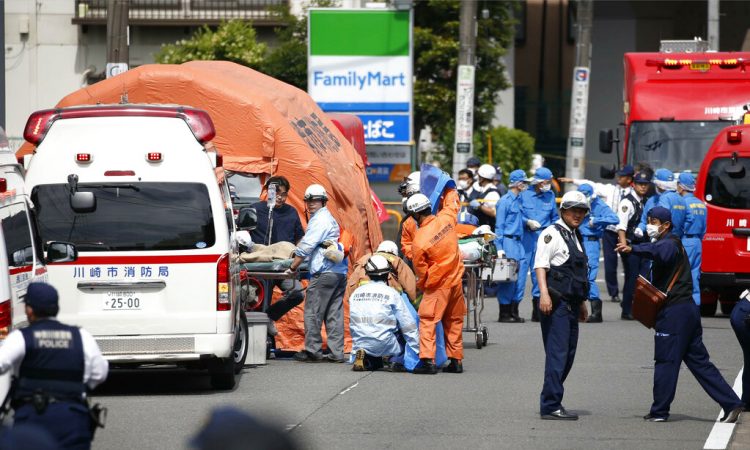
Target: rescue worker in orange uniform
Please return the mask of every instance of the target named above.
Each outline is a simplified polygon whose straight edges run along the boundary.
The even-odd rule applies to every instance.
[[[413,260],[418,289],[424,293],[418,312],[420,321],[420,365],[414,369],[414,374],[435,374],[438,370],[434,362],[436,348],[435,327],[438,322],[442,322],[444,328],[447,354],[450,360],[449,364],[443,368],[443,372],[462,373],[463,346],[462,337],[463,319],[465,312],[465,305],[462,284],[464,268],[460,254],[455,229],[457,222],[457,209],[445,207],[433,215],[430,200],[424,194],[415,194],[407,200],[407,210],[418,225],[412,244]]]
[[[402,223],[400,239],[400,249],[405,260],[412,261],[412,243],[418,226],[415,220],[411,217],[407,217]],[[440,198],[438,210],[441,211],[446,208],[456,218],[461,207],[458,191],[453,187],[448,187],[444,191]],[[399,191],[402,195],[404,203],[413,195],[420,192],[420,171],[411,173],[404,181],[399,188]],[[408,215],[409,213],[404,205],[404,210]]]
[[[393,241],[384,240],[377,248],[374,254],[383,256],[390,264],[393,270],[388,277],[388,285],[396,290],[400,293],[405,293],[413,305],[417,300],[416,281],[413,271],[408,266],[398,255],[398,251],[396,245]],[[344,297],[347,298],[362,284],[371,280],[366,273],[365,266],[373,254],[365,254],[355,263],[347,281],[347,290]]]

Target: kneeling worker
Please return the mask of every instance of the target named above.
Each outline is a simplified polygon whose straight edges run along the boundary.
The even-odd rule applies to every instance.
[[[464,268],[460,254],[455,227],[457,223],[457,211],[450,208],[443,208],[435,215],[431,215],[431,203],[424,194],[414,194],[407,202],[407,209],[418,225],[412,246],[413,263],[417,280],[417,286],[424,294],[418,310],[420,335],[420,366],[414,369],[414,374],[434,374],[438,372],[434,360],[436,349],[436,324],[441,321],[445,330],[446,352],[451,362],[443,368],[443,372],[462,373],[463,345],[462,336],[463,320],[466,307],[463,294],[462,279]]]
[[[538,240],[534,265],[540,289],[540,317],[545,355],[545,371],[543,389],[540,397],[540,413],[542,419],[557,420],[577,420],[578,416],[565,410],[561,403],[564,392],[563,385],[572,367],[577,348],[579,315],[585,319],[588,313],[585,302],[588,292],[588,263],[581,236],[578,229],[589,210],[588,200],[582,192],[572,191],[563,195],[560,207],[561,218],[541,233]]]
[[[388,261],[383,255],[374,254],[365,264],[364,269],[370,281],[358,287],[350,297],[350,331],[352,336],[355,358],[353,371],[376,370],[384,367],[393,371],[403,371],[404,340],[417,354],[419,350],[419,336],[416,322],[409,311],[405,300],[400,293],[387,284],[392,269]]]
[[[15,412],[13,426],[32,425],[42,428],[56,438],[59,448],[70,449],[89,449],[93,438],[92,420],[86,398],[87,389],[92,389],[104,381],[108,373],[108,362],[104,359],[94,338],[85,330],[58,322],[55,318],[59,310],[57,291],[48,284],[36,282],[29,284],[25,300],[25,310],[30,326],[11,332],[0,347],[0,374],[12,370],[16,376],[12,390],[11,404]]]

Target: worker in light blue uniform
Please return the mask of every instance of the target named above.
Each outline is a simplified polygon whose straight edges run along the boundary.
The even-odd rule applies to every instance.
[[[706,232],[707,216],[707,210],[706,205],[693,194],[695,187],[695,177],[689,173],[681,173],[678,178],[677,191],[682,197],[687,208],[688,214],[688,220],[685,225],[682,242],[687,254],[690,264],[693,283],[693,299],[696,305],[700,305],[700,271],[702,255],[702,240]]]
[[[295,248],[293,260],[287,272],[291,276],[305,260],[309,261],[309,271],[311,278],[306,291],[304,314],[305,334],[305,349],[293,355],[294,360],[302,362],[320,362],[325,358],[332,362],[344,362],[344,323],[343,302],[348,264],[346,258],[333,258],[340,235],[340,226],[327,208],[328,195],[324,187],[318,184],[312,184],[305,189],[304,199],[306,210],[310,215],[306,232]],[[321,330],[324,323],[327,335],[327,344],[330,354],[324,357],[322,351],[323,340]]]
[[[403,362],[406,344],[418,354],[419,350],[419,335],[417,322],[409,310],[408,301],[404,299],[400,293],[388,285],[388,277],[392,270],[390,263],[384,256],[376,254],[369,258],[363,269],[371,281],[358,287],[350,296],[350,330],[352,338],[352,350],[355,356],[353,371],[377,370],[383,368],[393,371],[404,371]]]
[[[589,289],[587,297],[591,305],[591,313],[587,319],[588,323],[602,323],[602,303],[596,281],[599,265],[599,257],[601,253],[601,241],[605,228],[610,225],[617,225],[619,221],[618,217],[606,203],[595,195],[593,186],[589,184],[583,184],[579,186],[578,191],[584,194],[589,201],[590,205],[589,213],[585,218],[579,229],[583,239],[584,249],[588,259],[588,271]]]
[[[520,263],[526,256],[521,242],[524,233],[520,194],[527,188],[527,183],[530,181],[523,170],[516,170],[510,173],[508,191],[500,200],[496,206],[495,243],[499,257],[504,257],[515,260]],[[525,322],[518,312],[519,304],[523,298],[525,283],[522,283],[520,277],[514,282],[507,282],[499,283],[497,294],[500,310],[498,322],[511,323],[521,323]]]
[[[556,206],[555,194],[551,189],[551,183],[553,175],[550,170],[544,167],[540,167],[536,171],[530,183],[533,188],[522,192],[520,196],[522,207],[522,219],[524,226],[523,244],[525,256],[519,269],[518,281],[521,292],[525,290],[527,272],[531,269],[533,311],[531,320],[535,322],[539,321],[538,307],[540,294],[536,274],[532,268],[535,260],[537,243],[541,231],[548,227],[560,218]]]
[[[674,174],[670,170],[663,168],[655,170],[653,181],[656,194],[649,198],[644,208],[643,214],[639,228],[642,233],[645,232],[647,223],[646,218],[649,210],[656,206],[660,206],[664,207],[670,211],[674,220],[672,233],[681,239],[685,223],[688,217],[688,213],[683,199],[676,191],[676,183]]]

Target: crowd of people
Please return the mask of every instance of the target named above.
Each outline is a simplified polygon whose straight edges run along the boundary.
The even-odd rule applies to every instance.
[[[269,177],[265,187],[274,185],[275,203],[257,202],[258,224],[242,244],[249,249],[256,242],[288,245],[293,251],[286,279],[272,282],[283,292],[281,298],[269,306],[270,334],[276,334],[273,323],[304,300],[304,348],[293,356],[299,362],[345,362],[344,298],[348,299],[352,349],[350,360],[354,371],[381,370],[424,374],[463,373],[464,265],[459,238],[474,234],[491,240],[497,257],[518,261],[518,279],[498,284],[499,323],[524,323],[518,307],[524,296],[530,271],[533,321],[539,321],[546,358],[539,413],[543,420],[576,420],[579,416],[563,407],[564,384],[573,366],[578,342],[579,322],[602,323],[602,298],[596,284],[599,256],[603,253],[609,299],[621,303],[621,319],[631,320],[636,279],[641,274],[667,297],[656,317],[655,332],[653,402],[645,421],[660,422],[668,420],[682,361],[709,395],[725,410],[721,422],[735,422],[745,408],[750,390],[750,375],[745,371],[741,400],[711,362],[703,341],[699,310],[701,241],[706,229],[706,206],[694,196],[695,178],[689,173],[674,174],[667,169],[625,166],[618,171],[616,185],[560,177],[557,181],[577,185],[557,200],[552,171],[540,165],[529,177],[523,169],[512,170],[504,186],[500,169],[472,158],[455,182],[442,171],[423,187],[420,172],[411,173],[399,187],[406,217],[401,224],[397,242],[383,240],[374,251],[349,264],[349,238],[328,209],[328,194],[322,185],[307,185],[304,195],[306,230],[296,210],[285,203],[292,184],[284,176]],[[91,419],[86,392],[106,379],[109,367],[90,333],[55,321],[59,308],[57,290],[44,283],[30,283],[25,300],[29,326],[9,333],[0,350],[0,373],[11,372],[17,377],[0,415],[12,407],[19,434],[25,425],[40,428],[67,448],[88,448],[99,421]],[[748,362],[750,358],[750,291],[745,291],[730,320]],[[625,279],[620,302],[617,275],[618,254],[623,264]],[[311,279],[304,290],[296,272],[305,263]],[[322,326],[326,326],[327,352],[323,350]]]

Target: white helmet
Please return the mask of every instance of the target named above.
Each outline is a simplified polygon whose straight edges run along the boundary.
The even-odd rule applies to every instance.
[[[578,191],[569,191],[562,196],[560,207],[561,209],[580,208],[588,210],[590,208],[588,199],[582,192]]]
[[[241,245],[248,248],[252,248],[253,244],[250,233],[245,230],[241,230],[236,232],[235,237],[236,242]]]
[[[407,212],[412,214],[422,212],[422,211],[431,209],[431,204],[428,198],[424,195],[420,193],[417,193],[408,198],[406,205]]]
[[[391,267],[389,262],[384,256],[380,255],[372,255],[364,266],[366,274],[370,277],[384,277],[388,275],[391,271]]]
[[[398,249],[395,243],[395,242],[389,240],[385,240],[380,243],[381,244],[377,247],[376,252],[391,253],[389,254],[397,255],[398,253]]]
[[[324,187],[318,184],[311,184],[306,188],[304,195],[304,201],[319,200],[323,201],[327,201],[328,197]]]
[[[420,192],[420,171],[414,171],[409,176],[405,177],[403,182],[399,185],[398,190],[399,194],[403,197],[408,197],[412,195]]]
[[[415,194],[420,191],[420,183],[421,171],[415,171],[410,174],[407,178],[406,182],[407,184],[406,188],[406,192],[407,196]]]
[[[496,170],[492,165],[488,164],[483,164],[478,168],[477,172],[479,176],[480,177],[485,179],[492,180],[494,176],[495,176],[497,172]]]

